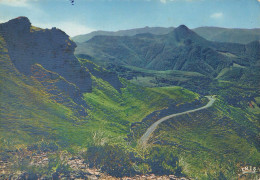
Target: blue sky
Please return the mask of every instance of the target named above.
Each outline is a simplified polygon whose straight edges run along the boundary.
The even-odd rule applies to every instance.
[[[88,33],[95,30],[107,30],[112,31],[149,26],[176,27],[182,24],[186,25],[190,28],[194,28],[202,26],[213,26],[233,28],[260,28],[260,0],[75,0],[75,4],[71,5],[69,0],[0,0],[0,23],[5,22],[13,18],[20,16],[28,16],[33,25],[44,28],[58,27],[71,36]]]

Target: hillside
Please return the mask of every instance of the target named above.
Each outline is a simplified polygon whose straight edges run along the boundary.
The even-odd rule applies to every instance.
[[[257,139],[259,130],[252,121],[244,121],[245,117],[242,116],[250,116],[247,112],[229,105],[224,105],[222,100],[215,102],[214,108],[208,109],[177,117],[171,119],[162,123],[154,134],[149,143],[156,142],[152,148],[154,152],[150,156],[156,157],[156,149],[169,149],[168,153],[174,155],[178,154],[180,160],[179,162],[183,169],[182,170],[187,173],[187,175],[196,179],[209,179],[214,177],[230,179],[233,179],[232,174],[241,173],[241,169],[236,168],[243,166],[245,162],[257,168],[259,161],[259,146]],[[245,176],[245,179],[255,179],[256,176],[249,177]],[[209,169],[214,169],[214,170],[209,173]],[[227,164],[222,162],[231,162]]]

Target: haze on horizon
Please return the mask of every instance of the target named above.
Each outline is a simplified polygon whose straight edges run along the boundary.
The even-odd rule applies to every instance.
[[[260,28],[260,0],[76,0],[73,6],[69,0],[0,0],[0,23],[2,23],[19,16],[24,16],[28,17],[33,25],[43,28],[47,28],[56,27],[61,29],[71,36],[88,33],[97,30],[115,31],[120,30],[138,28],[147,26],[152,27],[176,27],[183,23],[190,28],[194,28],[204,26],[212,26],[230,28]]]

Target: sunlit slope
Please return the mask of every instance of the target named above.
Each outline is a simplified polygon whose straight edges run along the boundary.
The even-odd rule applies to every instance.
[[[213,107],[189,114],[173,118],[162,123],[151,138],[149,142],[152,149],[167,149],[179,158],[179,164],[182,168],[182,172],[193,178],[203,179],[220,178],[222,175],[228,179],[236,178],[242,165],[249,165],[257,167],[260,160],[258,137],[259,137],[259,129],[256,116],[246,110],[231,106],[225,103],[222,98],[214,103]],[[151,158],[155,155],[150,153]]]
[[[131,84],[124,80],[122,80],[126,87],[121,89],[121,94],[117,91],[109,84],[101,79],[93,77],[94,87],[92,93],[88,93],[84,94],[85,99],[90,108],[88,112],[90,118],[94,120],[90,124],[95,124],[103,129],[110,129],[114,132],[119,132],[123,134],[129,133],[131,123],[139,122],[143,119],[148,115],[154,111],[164,109],[173,104],[178,104],[191,102],[199,99],[199,95],[190,91],[184,89],[180,87],[158,88],[145,88]]]
[[[1,140],[4,146],[14,145],[15,146],[31,144],[41,140],[52,141],[63,147],[74,147],[78,146],[85,147],[92,142],[92,134],[96,131],[104,131],[111,139],[116,138],[123,140],[129,132],[131,123],[140,121],[151,112],[165,108],[174,102],[183,103],[198,99],[199,95],[178,87],[168,88],[167,91],[162,88],[162,92],[158,89],[144,88],[133,85],[122,79],[123,86],[119,91],[106,81],[91,74],[93,92],[84,93],[84,99],[87,109],[81,106],[82,102],[70,96],[69,90],[71,89],[76,92],[74,85],[68,82],[65,78],[54,72],[45,69],[39,64],[32,65],[32,77],[25,76],[16,70],[9,57],[7,48],[4,39],[1,38],[1,92],[0,96],[1,100]],[[87,113],[80,113],[80,109],[86,110]],[[105,70],[99,70],[100,74],[105,73]],[[67,91],[59,86],[67,87]]]
[[[1,58],[0,56],[1,64],[0,68],[1,84],[0,89],[1,109],[1,124],[0,128],[1,140],[5,142],[8,145],[13,146],[21,144],[29,144],[42,139],[53,140],[61,144],[65,142],[73,143],[78,141],[80,132],[77,127],[78,126],[76,122],[81,121],[74,114],[73,109],[62,103],[57,103],[55,99],[52,98],[53,94],[46,92],[43,86],[35,79],[23,75],[17,71],[11,62],[3,38],[1,38]]]

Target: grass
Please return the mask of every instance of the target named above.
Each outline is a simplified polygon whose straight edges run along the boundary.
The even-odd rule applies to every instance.
[[[205,77],[205,76],[201,74],[196,72],[182,71],[174,70],[160,71],[144,69],[130,66],[124,66],[130,69],[134,72],[138,72],[134,74],[137,75],[129,81],[135,84],[147,87],[169,86],[172,86],[170,85],[175,83],[179,84],[185,82],[187,82],[192,79],[195,78],[200,79],[198,78]]]
[[[159,71],[155,70],[146,69],[132,66],[126,65],[125,67],[135,71],[137,71],[150,74],[173,74],[178,75],[176,74],[180,75],[195,76],[203,76],[203,75],[197,72],[184,71],[174,70]]]
[[[38,27],[32,26],[31,25],[30,30],[31,32],[38,31],[45,31],[45,30]]]

